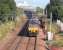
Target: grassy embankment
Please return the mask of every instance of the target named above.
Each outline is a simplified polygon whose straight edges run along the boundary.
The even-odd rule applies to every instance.
[[[18,27],[22,25],[26,20],[24,20],[28,17],[24,16],[19,16],[21,17],[16,17],[19,19],[15,21],[17,22],[9,21],[11,22],[5,22],[5,23],[0,25],[0,40],[4,38],[7,34],[9,32],[13,29],[12,28]]]
[[[4,38],[7,34],[9,32],[10,32],[11,29],[14,28],[14,22],[10,21],[11,22],[5,22],[5,23],[0,25],[0,40]]]
[[[54,23],[52,24],[51,25],[51,32],[53,32],[54,33],[55,31],[55,35],[54,40],[53,40],[51,45],[54,46],[59,47],[63,47],[63,34],[62,36],[60,32],[59,34],[60,28]],[[50,31],[50,24],[47,24],[48,28],[47,30]]]

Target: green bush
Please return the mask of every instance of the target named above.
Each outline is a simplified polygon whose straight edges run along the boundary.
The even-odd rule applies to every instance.
[[[53,42],[52,45],[53,46],[59,47],[63,47],[63,40],[57,40]]]

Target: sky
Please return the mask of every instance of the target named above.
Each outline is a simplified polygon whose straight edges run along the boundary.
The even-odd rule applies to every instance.
[[[50,0],[15,0],[16,4],[17,7],[24,6],[34,7],[38,7],[45,8],[45,7],[49,2],[50,4]]]

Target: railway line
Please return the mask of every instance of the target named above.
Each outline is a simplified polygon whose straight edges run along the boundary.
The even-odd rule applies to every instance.
[[[12,44],[8,46],[5,50],[35,50],[36,42],[36,37],[18,37],[11,43]]]

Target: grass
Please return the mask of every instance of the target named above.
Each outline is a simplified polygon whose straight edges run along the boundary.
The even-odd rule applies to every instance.
[[[52,46],[61,47],[63,47],[63,40],[56,40],[52,42]]]
[[[4,37],[5,39],[5,35],[6,36],[8,32],[10,32],[12,28],[14,28],[19,27],[23,25],[23,22],[24,24],[27,20],[28,19],[26,15],[24,14],[25,15],[17,16],[17,17],[15,22],[11,21],[5,22],[5,23],[0,25],[0,39],[1,41]]]
[[[0,25],[0,40],[4,38],[7,34],[10,30],[11,32],[12,27],[13,29],[15,25],[14,26],[14,22],[10,21],[11,22],[5,22],[5,23]]]
[[[59,32],[60,28],[54,23],[51,24],[51,30],[50,28],[50,24],[48,22],[47,27],[47,31],[50,31],[54,33],[54,32],[57,33]]]
[[[63,47],[63,40],[54,40],[52,41],[46,41],[46,44],[49,45],[57,47]]]
[[[5,23],[0,25],[0,40],[4,38],[7,34],[7,33],[11,31],[12,28],[19,27],[24,23],[25,23],[25,22],[27,18],[26,16],[19,16],[21,17],[16,17],[19,19],[15,21],[17,22],[10,21],[6,22]]]
[[[63,36],[63,32],[59,32],[58,35]]]
[[[56,36],[58,35],[59,35],[59,38],[58,41],[56,38],[58,38],[58,37],[55,37],[55,39],[54,40],[50,41],[46,41],[47,45],[50,45],[58,47],[63,47],[63,32],[60,32],[60,28],[54,23],[52,23],[51,26],[51,32],[53,32],[54,34],[54,31]],[[50,31],[50,24],[48,22],[47,26],[47,28],[48,26],[47,31]]]

